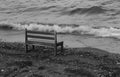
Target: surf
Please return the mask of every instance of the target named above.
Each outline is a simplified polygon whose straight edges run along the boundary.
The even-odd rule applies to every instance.
[[[23,23],[25,24],[21,23],[0,23],[0,29],[5,30],[16,30],[21,31],[19,30],[24,30],[25,28],[29,30],[34,30],[46,32],[51,32],[55,31],[59,33],[63,33],[74,34],[78,34],[82,35],[80,34],[85,35],[85,34],[89,35],[93,35],[99,37],[110,37],[119,38],[120,36],[120,28],[112,27],[103,27],[105,26],[101,27],[92,27],[84,25],[70,24],[52,24],[48,23],[50,24],[45,23],[47,24],[43,23]]]

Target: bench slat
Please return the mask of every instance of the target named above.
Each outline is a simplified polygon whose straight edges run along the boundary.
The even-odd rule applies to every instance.
[[[32,38],[37,38],[42,39],[55,40],[54,37],[42,36],[29,35],[27,35],[27,37]]]
[[[27,30],[27,33],[36,34],[40,34],[49,35],[53,35],[55,34],[51,32],[51,33],[38,31],[33,31]]]
[[[27,44],[30,45],[41,46],[49,47],[54,48],[54,46],[49,45],[37,44]]]
[[[27,41],[28,44],[32,44],[39,45],[43,45],[54,46],[56,44],[52,43],[43,42],[33,41]]]

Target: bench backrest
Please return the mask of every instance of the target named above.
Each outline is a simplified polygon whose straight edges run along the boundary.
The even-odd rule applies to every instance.
[[[57,34],[54,30],[54,32],[45,32],[37,31],[33,31],[25,29],[25,42],[27,42],[29,38],[41,39],[48,40],[53,40],[56,44],[57,42]]]

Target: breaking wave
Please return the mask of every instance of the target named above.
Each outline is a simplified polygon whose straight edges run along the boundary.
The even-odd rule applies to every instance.
[[[97,36],[102,37],[110,37],[119,38],[120,36],[120,28],[110,27],[92,27],[86,26],[82,25],[84,26],[72,24],[68,25],[70,24],[58,24],[60,25],[52,24],[46,24],[38,23],[20,24],[21,23],[17,24],[15,24],[11,23],[13,24],[9,23],[10,24],[6,23],[1,23],[0,25],[0,29],[5,29],[9,30],[7,29],[13,30],[11,29],[20,30],[24,30],[26,28],[30,30],[44,31],[44,32],[48,31],[47,32],[57,31],[59,33],[69,33],[73,34],[71,33],[78,34],[85,34]]]
[[[71,10],[67,10],[63,11],[62,15],[63,14],[71,15],[78,14],[88,14],[92,15],[97,14],[106,13],[104,12],[108,11],[100,6],[92,6],[94,7],[86,8],[75,8]]]

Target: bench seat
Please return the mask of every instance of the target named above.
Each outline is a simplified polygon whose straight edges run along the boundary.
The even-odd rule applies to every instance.
[[[32,41],[28,41],[27,44],[35,45],[39,46],[43,46],[54,47],[55,46],[54,42],[44,42]],[[64,42],[59,42],[58,41],[57,46],[59,46]]]

